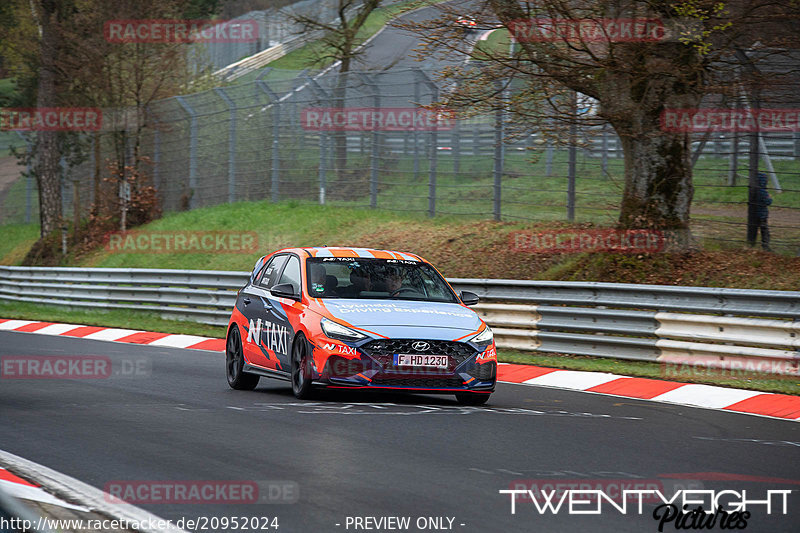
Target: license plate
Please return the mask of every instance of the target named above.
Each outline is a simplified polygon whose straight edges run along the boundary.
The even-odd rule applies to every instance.
[[[435,368],[447,368],[449,364],[449,358],[445,355],[422,355],[400,354],[394,354],[394,364],[398,366],[434,367]]]

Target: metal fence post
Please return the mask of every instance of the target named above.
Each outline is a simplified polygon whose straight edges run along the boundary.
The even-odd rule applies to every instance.
[[[569,128],[569,152],[568,175],[567,202],[567,220],[574,223],[575,213],[576,162],[577,152],[577,94],[573,90],[570,95],[570,106],[572,118]]]
[[[236,121],[237,107],[235,103],[225,92],[223,88],[218,87],[213,89],[225,102],[229,109],[230,115],[228,149],[228,203],[235,203],[236,169]]]
[[[377,122],[373,126],[371,154],[370,169],[370,208],[377,208],[378,165],[380,136],[377,127]],[[372,83],[374,107],[376,110],[381,108],[379,89],[377,84]]]
[[[430,144],[428,194],[428,216],[431,217],[435,216],[436,210],[437,167],[438,163],[438,116],[433,127],[429,134]],[[424,83],[430,91],[430,95],[431,102],[437,102],[439,95],[439,88],[421,69],[414,69],[418,82]],[[419,84],[415,82],[415,92]]]
[[[728,186],[735,186],[736,182],[738,167],[739,145],[739,135],[738,128],[734,120],[734,130],[731,137],[731,148],[729,160],[728,181]],[[739,105],[738,98],[733,109],[738,109]]]
[[[458,175],[460,172],[460,122],[455,116],[453,119],[453,128],[451,131],[451,150],[453,165],[453,170],[454,176]]]
[[[65,156],[62,155],[59,160],[60,176],[59,182],[61,198],[61,203],[62,217],[66,219],[67,213],[67,208],[69,204],[66,197],[66,193],[67,187],[66,188],[67,174],[67,166]]]
[[[602,153],[601,158],[601,163],[602,171],[604,175],[608,175],[608,124],[604,123],[602,127],[601,149]]]
[[[498,108],[495,112],[494,137],[495,144],[494,151],[493,184],[493,212],[494,220],[498,221],[501,220],[501,214],[502,207],[501,203],[502,185],[502,178],[504,167],[504,113],[502,108]],[[504,91],[502,87],[502,81],[495,81],[496,89],[504,95]]]
[[[419,139],[418,129],[415,122],[413,133],[413,178],[414,182],[418,181],[420,168]],[[414,103],[419,105],[421,98],[421,89],[419,76],[415,76],[414,87]]]
[[[546,143],[546,166],[545,173],[546,177],[551,177],[553,172],[554,146],[552,139],[548,136]],[[548,126],[552,125],[552,119],[548,118],[547,120]]]
[[[319,189],[319,203],[324,206],[326,199],[326,184],[327,162],[327,149],[329,142],[329,136],[320,128],[319,135],[319,162],[318,167]],[[304,74],[308,81],[308,83],[314,93],[322,100],[327,101],[331,100],[330,94],[324,89],[311,77],[307,75],[304,70]]]
[[[25,212],[25,223],[30,223],[32,214],[32,206],[33,186],[32,161],[33,147],[31,141],[17,130],[17,134],[26,144],[27,159],[26,172],[26,189]]]
[[[256,83],[262,90],[273,102],[269,105],[273,111],[272,116],[273,131],[272,136],[272,164],[271,187],[271,202],[279,202],[279,173],[279,139],[281,123],[280,100],[277,95],[273,92],[263,80],[258,80]]]
[[[304,151],[306,142],[306,133],[301,124],[299,124],[298,116],[296,107],[297,105],[293,95],[299,94],[299,89],[302,84],[301,79],[307,75],[308,69],[303,69],[292,81],[292,86],[293,90],[292,97],[292,108],[291,112],[292,116],[292,122],[300,141],[299,144],[299,149]]]
[[[160,191],[161,187],[160,172],[161,141],[160,136],[160,131],[156,123],[156,128],[154,129],[153,166],[153,180],[156,190]]]
[[[197,153],[198,135],[197,114],[189,104],[185,100],[182,96],[176,96],[177,101],[190,117],[190,126],[189,179],[189,187],[190,191],[189,208],[192,209],[196,206],[196,193]]]

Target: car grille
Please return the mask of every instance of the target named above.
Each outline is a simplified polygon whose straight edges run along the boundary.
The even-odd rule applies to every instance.
[[[391,378],[379,377],[381,378],[374,378],[371,382],[372,385],[381,386],[406,387],[446,388],[463,388],[463,381],[459,378]]]
[[[441,369],[441,372],[448,372],[452,373],[457,365],[476,353],[474,349],[465,343],[450,341],[415,339],[388,339],[371,341],[359,348],[372,357],[384,367],[392,367],[394,354],[417,354],[448,355],[451,363],[447,369]],[[430,345],[429,350],[419,351],[412,348],[413,344],[422,340]]]
[[[472,368],[468,371],[469,375],[481,381],[487,381],[495,379],[496,373],[496,363],[492,361],[481,364],[477,364]]]

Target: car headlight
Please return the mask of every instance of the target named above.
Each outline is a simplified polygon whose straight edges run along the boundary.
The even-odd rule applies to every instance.
[[[321,318],[321,327],[325,335],[330,338],[339,340],[350,341],[357,341],[366,338],[367,336],[359,332],[330,320],[326,318]]]
[[[493,333],[490,327],[487,325],[483,330],[471,338],[469,340],[475,344],[482,346],[487,346],[493,342]]]

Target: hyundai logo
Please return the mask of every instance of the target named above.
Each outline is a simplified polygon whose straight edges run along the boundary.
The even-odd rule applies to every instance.
[[[430,344],[427,342],[421,341],[417,341],[411,344],[411,346],[413,350],[418,351],[426,351],[430,348]]]

